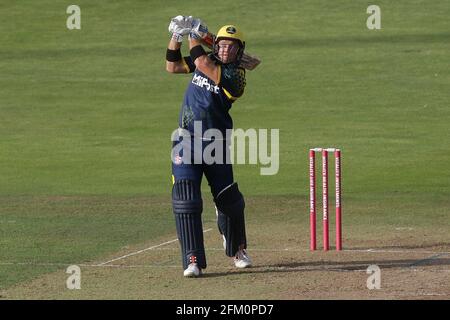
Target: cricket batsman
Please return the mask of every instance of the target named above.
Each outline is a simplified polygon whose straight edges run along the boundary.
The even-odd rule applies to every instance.
[[[190,143],[200,146],[201,151],[208,147],[214,140],[194,135],[194,123],[201,124],[203,132],[209,129],[218,129],[226,137],[226,130],[234,127],[229,112],[234,102],[243,95],[246,83],[245,76],[245,69],[239,66],[245,47],[242,31],[234,25],[227,25],[220,28],[213,43],[213,52],[208,54],[202,46],[203,40],[208,30],[202,21],[191,16],[177,16],[172,19],[168,30],[172,34],[166,54],[166,70],[171,73],[193,73],[184,95],[180,113],[178,127],[191,133]],[[245,202],[236,182],[234,181],[232,165],[225,155],[225,149],[213,164],[207,163],[203,160],[199,163],[193,160],[188,163],[182,160],[183,152],[190,152],[189,156],[195,158],[192,150],[182,149],[178,154],[172,155],[172,202],[178,238],[180,243],[184,277],[198,277],[207,266],[204,246],[201,214],[203,209],[201,193],[201,183],[203,175],[206,177],[215,203],[218,228],[224,239],[224,247],[226,255],[232,258],[236,268],[246,268],[251,266],[252,262],[246,251],[247,245],[244,215]],[[185,57],[181,55],[180,49],[184,37],[188,38],[190,55]],[[174,150],[181,141],[173,141]],[[224,143],[224,149],[229,148],[229,143]]]

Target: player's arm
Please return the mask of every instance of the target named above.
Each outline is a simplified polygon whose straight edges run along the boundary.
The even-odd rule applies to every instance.
[[[190,73],[195,70],[195,66],[190,57],[182,57],[181,52],[181,42],[177,42],[173,36],[168,45],[168,48],[166,54],[166,70],[170,73]]]
[[[201,40],[190,37],[189,39],[190,53],[191,58],[197,68],[209,78],[219,85],[220,79],[220,74],[221,70],[220,66],[216,64],[211,58],[209,58],[205,50],[203,49]]]
[[[172,34],[170,42],[169,42],[166,54],[166,70],[171,73],[189,73],[195,71],[195,66],[191,61],[190,57],[182,57],[180,48],[183,40],[183,36],[187,35],[191,31],[192,21],[192,16],[183,16],[179,15],[171,19],[168,29],[171,34]]]

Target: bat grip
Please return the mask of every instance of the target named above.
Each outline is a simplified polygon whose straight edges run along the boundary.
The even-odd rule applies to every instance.
[[[209,47],[210,48],[214,47],[213,46],[215,36],[214,35],[214,34],[208,32],[205,37],[202,38],[203,41],[205,45]]]

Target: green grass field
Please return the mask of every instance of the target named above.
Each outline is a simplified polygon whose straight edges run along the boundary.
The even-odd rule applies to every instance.
[[[247,201],[249,251],[255,259],[255,268],[245,272],[235,272],[221,251],[209,189],[204,182],[204,227],[214,229],[205,236],[211,266],[205,271],[211,275],[200,280],[204,289],[198,298],[372,298],[411,298],[435,297],[450,299],[448,280],[450,243],[450,3],[446,1],[376,1],[381,9],[382,30],[368,30],[366,25],[368,1],[247,1],[238,5],[212,0],[206,6],[194,1],[76,1],[81,9],[81,30],[66,29],[68,1],[1,1],[0,7],[0,298],[113,298],[150,299],[181,298],[191,280],[182,279],[177,243],[120,261],[121,268],[96,268],[92,265],[176,238],[176,230],[171,207],[170,134],[176,128],[180,104],[190,76],[168,74],[165,70],[165,51],[169,38],[167,27],[170,18],[180,13],[200,16],[214,33],[223,24],[235,23],[245,31],[248,52],[258,55],[263,61],[256,70],[247,72],[246,94],[232,107],[235,128],[280,128],[280,169],[277,175],[261,177],[259,165],[235,165],[235,176]],[[341,254],[308,253],[308,148],[327,145],[341,147],[343,155],[344,247],[349,250]],[[390,265],[386,292],[366,293],[365,274],[348,272],[346,279],[335,280],[340,275],[320,268],[338,264],[344,271],[377,261],[382,265]],[[85,265],[82,291],[65,290],[65,268],[72,264]],[[423,287],[408,284],[410,265],[440,253],[439,263],[422,267]],[[411,249],[411,256],[361,257],[356,250],[370,249]],[[328,292],[326,281],[341,283],[344,292]],[[301,268],[310,266],[321,267],[308,273]],[[223,288],[224,296],[218,296],[217,288]],[[285,256],[276,253],[286,248]],[[183,53],[188,53],[185,40]]]

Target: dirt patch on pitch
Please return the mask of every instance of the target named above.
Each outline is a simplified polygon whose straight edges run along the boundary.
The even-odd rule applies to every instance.
[[[258,245],[251,246],[249,251],[254,261],[254,268],[239,270],[234,268],[229,258],[224,255],[220,238],[214,225],[208,224],[205,229],[213,229],[205,233],[208,265],[203,277],[198,279],[183,279],[177,241],[100,266],[101,261],[81,266],[82,274],[82,290],[69,290],[64,286],[68,275],[62,271],[46,275],[27,284],[22,284],[0,294],[5,298],[70,299],[184,299],[194,282],[202,288],[193,299],[450,299],[450,247],[445,247],[446,251],[437,252],[421,249],[400,249],[381,244],[379,248],[346,250],[342,252],[310,252],[300,246],[301,239],[291,240],[291,246],[279,247],[274,245],[272,239],[262,236],[265,226],[249,227],[249,237],[254,240],[258,239]],[[367,289],[367,280],[370,275],[365,272],[370,265],[376,265],[380,268],[381,276],[380,289]],[[296,228],[273,223],[270,228],[275,231],[284,230],[281,243],[290,243],[288,235]],[[143,246],[129,247],[128,253],[136,252],[172,240],[166,236]],[[113,256],[106,257],[103,262],[124,256],[125,251]]]
[[[344,251],[312,252],[308,250],[309,227],[308,220],[298,218],[298,208],[305,205],[302,200],[288,197],[275,197],[274,199],[252,198],[248,200],[247,230],[249,243],[249,251],[254,263],[253,268],[242,270],[235,269],[231,260],[225,256],[221,238],[216,227],[214,209],[209,201],[205,201],[204,220],[205,240],[208,267],[200,279],[185,279],[182,275],[181,260],[175,231],[142,243],[128,245],[120,250],[81,264],[81,290],[67,290],[65,265],[61,265],[59,271],[43,275],[32,281],[23,282],[0,293],[3,298],[14,299],[186,299],[186,292],[191,292],[193,285],[200,288],[191,299],[450,299],[450,236],[446,225],[409,225],[400,228],[398,224],[368,224],[361,215],[363,208],[354,214],[348,209],[344,226]],[[380,289],[369,289],[366,284],[369,276],[367,269],[371,264],[380,267]],[[282,209],[277,209],[280,202],[284,204]]]

